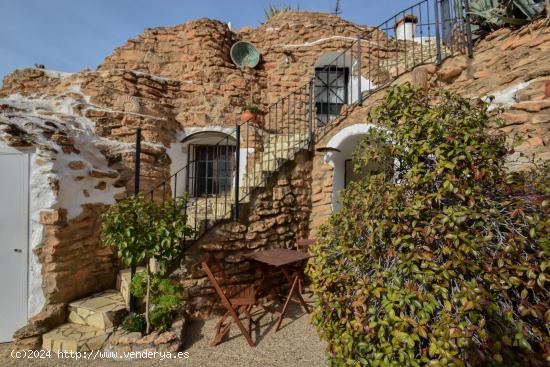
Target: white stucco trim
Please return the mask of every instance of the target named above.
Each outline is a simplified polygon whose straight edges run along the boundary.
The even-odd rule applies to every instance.
[[[166,148],[166,153],[170,159],[170,176],[174,176],[177,172],[179,175],[185,175],[184,168],[188,162],[186,143],[181,142],[185,136],[184,132],[180,130],[176,132],[176,141]],[[185,190],[185,180],[179,179],[177,182],[177,186],[176,191],[177,195],[181,195]],[[172,189],[174,185],[174,180],[172,177],[171,185]]]
[[[376,89],[377,87],[372,81],[362,75],[358,76],[357,70],[358,66],[357,58],[353,57],[352,53],[343,53],[340,51],[327,51],[329,52],[324,52],[319,56],[314,64],[315,68],[321,68],[329,65],[341,68],[348,68],[350,73],[347,85],[347,90],[349,101],[348,103],[356,103],[359,99],[358,89],[359,77],[361,80],[361,94],[370,90]]]
[[[337,35],[328,37],[324,38],[321,38],[314,41],[308,42],[301,44],[284,44],[276,45],[273,47],[291,48],[295,48],[310,47],[315,46],[322,43],[328,42],[334,40],[342,40],[357,41],[357,37],[352,37],[346,36]],[[368,40],[361,39],[361,42],[367,42]]]
[[[177,171],[179,176],[185,177],[185,169],[183,169],[188,163],[188,156],[187,149],[188,145],[193,143],[193,139],[183,142],[184,139],[198,133],[206,133],[210,132],[215,133],[223,133],[235,139],[236,137],[236,128],[217,125],[207,125],[209,126],[197,127],[191,127],[180,130],[176,133],[176,142],[170,145],[170,146],[166,151],[171,160],[170,169],[170,174],[174,175]],[[240,185],[242,186],[244,182],[246,172],[248,156],[255,151],[253,148],[240,148],[240,154],[239,165],[240,167],[238,176]],[[177,195],[182,195],[185,191],[185,180],[178,178],[176,191]],[[173,187],[174,183],[174,179],[172,179],[171,186]]]
[[[332,211],[337,212],[340,207],[338,200],[338,192],[345,187],[345,160],[350,159],[359,141],[368,133],[370,129],[379,129],[380,127],[370,123],[363,124],[354,124],[343,129],[333,136],[326,145],[327,148],[332,148],[340,150],[336,151],[327,152],[324,157],[324,161],[328,164],[333,167],[333,178],[331,203]]]
[[[178,142],[180,142],[191,135],[201,132],[218,132],[223,133],[232,137],[235,138],[235,134],[236,128],[234,127],[228,127],[217,125],[207,125],[209,126],[195,127],[191,127],[185,128],[178,132],[177,136]]]
[[[52,188],[50,180],[57,178],[52,172],[54,166],[53,162],[44,160],[40,158],[40,152],[36,151],[30,156],[29,209],[29,225],[30,241],[29,245],[28,294],[28,315],[30,319],[41,311],[45,303],[45,299],[43,291],[42,263],[32,250],[43,244],[45,228],[40,222],[40,212],[45,209],[54,208],[59,198]]]
[[[533,79],[528,81],[515,84],[500,90],[492,92],[491,94],[494,98],[492,102],[491,101],[489,96],[482,97],[483,102],[491,102],[490,106],[488,108],[489,112],[498,108],[506,108],[517,102],[515,98],[516,97],[516,93],[528,87],[532,83],[539,79]]]
[[[376,125],[369,123],[364,124],[355,124],[347,127],[341,130],[330,139],[326,145],[327,148],[333,148],[341,150],[344,141],[349,138],[353,136],[362,135],[366,135],[370,129],[374,128],[379,129],[380,127]],[[335,154],[340,154],[337,152],[329,152],[324,155],[325,162],[329,164],[334,167]]]

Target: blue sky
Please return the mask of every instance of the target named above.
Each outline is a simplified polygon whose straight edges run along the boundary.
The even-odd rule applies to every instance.
[[[201,0],[197,1],[187,0],[0,0],[0,78],[17,68],[33,66],[35,63],[44,64],[48,69],[71,72],[89,68],[94,69],[116,47],[124,44],[128,38],[137,37],[146,27],[168,26],[182,23],[188,20],[205,17],[231,22],[235,29],[247,25],[257,27],[264,19],[264,9],[270,5],[299,5],[301,10],[322,11],[332,11],[337,0]],[[376,25],[419,0],[341,0],[342,17],[363,25]]]

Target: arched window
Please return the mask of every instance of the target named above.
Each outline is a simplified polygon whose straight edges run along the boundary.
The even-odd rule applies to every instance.
[[[231,193],[231,188],[234,180],[235,154],[236,146],[234,137],[221,132],[211,132],[207,131],[193,134],[185,138],[182,142],[186,145],[189,168],[185,180],[185,190],[192,197],[222,196],[226,196]]]

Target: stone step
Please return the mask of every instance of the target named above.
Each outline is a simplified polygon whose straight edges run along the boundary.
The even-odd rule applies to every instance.
[[[243,183],[241,186],[242,189],[250,190],[259,187],[265,187],[266,185],[265,174],[269,173],[265,170],[263,174],[256,173],[256,175],[251,174],[250,176],[247,175],[243,181]]]
[[[87,352],[102,349],[106,343],[111,332],[91,326],[72,323],[66,323],[50,331],[42,336],[42,349],[54,352]]]
[[[82,325],[86,325],[105,330],[110,330],[115,326],[120,324],[127,313],[126,303],[120,292],[116,290],[107,290],[79,300],[69,303],[69,316],[68,318],[70,322]]]
[[[269,159],[263,160],[263,157],[260,157],[257,162],[254,163],[254,165],[249,167],[245,176],[250,179],[262,177],[262,173],[268,173],[277,172],[284,163],[288,161],[293,159],[296,153],[297,152],[293,149],[286,151],[284,157],[278,156],[277,159]]]
[[[293,142],[307,139],[308,135],[309,135],[309,131],[298,131],[294,134],[280,134],[268,135],[265,139],[266,143],[268,144],[272,144],[278,142]]]
[[[131,272],[131,268],[126,268],[120,270],[117,276],[116,284],[116,288],[122,296],[124,302],[127,309],[129,309],[130,305],[130,294]],[[145,267],[141,266],[136,268],[136,274],[146,271]],[[140,301],[138,298],[138,309],[140,309]]]
[[[304,149],[308,147],[308,141],[295,141],[297,142],[283,143],[278,143],[275,145],[270,145],[265,148],[262,152],[262,154],[269,154],[270,157],[275,157],[279,158],[286,159],[292,154],[296,152],[301,149]]]
[[[273,161],[269,163],[260,164],[256,164],[255,167],[249,169],[251,170],[247,173],[249,173],[252,178],[254,175],[259,176],[263,173],[269,173],[278,171],[278,168],[283,164],[281,163],[273,162]]]
[[[202,226],[202,222],[206,219],[217,219],[215,220],[227,219],[231,217],[231,210],[233,203],[234,192],[232,191],[227,194],[227,197],[214,197],[194,199],[190,206],[189,205],[186,212],[187,218],[187,223],[194,227],[196,223],[200,227]]]

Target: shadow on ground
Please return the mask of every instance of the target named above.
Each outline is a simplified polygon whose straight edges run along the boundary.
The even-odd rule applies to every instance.
[[[153,364],[158,366],[219,367],[321,367],[326,365],[324,349],[325,345],[320,341],[314,328],[309,322],[311,316],[305,313],[297,304],[292,303],[279,331],[275,332],[277,318],[264,311],[256,311],[253,316],[258,319],[253,328],[253,339],[257,342],[257,347],[250,347],[236,325],[232,325],[229,335],[222,343],[215,347],[208,346],[213,336],[217,318],[206,320],[191,320],[186,336],[186,345],[184,349],[190,356],[186,359],[159,360],[161,359],[124,360],[102,359],[90,360],[60,359],[53,353],[51,358],[41,359],[17,359],[9,357],[12,347],[10,343],[0,344],[0,366],[23,366],[27,367],[44,366],[51,366],[134,367],[149,366]]]

